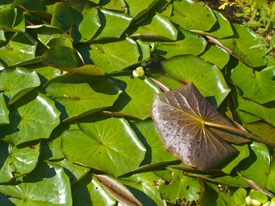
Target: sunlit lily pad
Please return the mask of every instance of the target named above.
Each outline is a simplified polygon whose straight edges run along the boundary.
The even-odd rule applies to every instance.
[[[9,124],[10,123],[9,118],[9,111],[6,105],[5,98],[3,94],[4,93],[0,93],[0,126],[5,124]]]
[[[19,67],[18,67],[14,69],[6,69],[1,72],[0,73],[0,91],[2,91],[9,99],[9,104],[11,104],[32,90],[40,85],[40,79],[36,72],[25,68]]]
[[[173,2],[174,8],[173,13],[171,18],[170,18],[172,22],[179,25],[182,29],[192,30],[209,31],[215,23],[217,21],[215,16],[214,14],[209,7],[203,4],[203,2],[195,2],[187,0],[183,0],[181,1],[175,1]]]
[[[53,129],[58,125],[60,121],[59,119],[60,111],[56,109],[53,101],[41,93],[34,92],[28,94],[28,97],[21,99],[14,103],[10,111],[10,124],[2,126],[1,129],[0,138],[5,141],[13,145],[17,145],[21,143],[39,139],[48,139]]]
[[[198,57],[194,56],[177,56],[162,62],[163,67],[166,73],[170,75],[174,78],[180,81],[188,83],[192,81],[202,94],[204,97],[210,97],[207,99],[213,103],[213,104],[220,105],[222,101],[223,101],[230,91],[230,90],[220,70],[214,65],[209,63]]]
[[[66,75],[68,76],[58,77],[48,84],[46,90],[48,96],[49,96],[59,103],[59,107],[62,112],[61,120],[76,118],[80,116],[89,114],[106,108],[111,107],[122,91],[117,87],[111,79],[107,77],[94,77],[86,78],[82,76],[74,75]]]
[[[69,161],[81,164],[89,167],[98,169],[113,175],[118,176],[126,173],[138,167],[143,159],[145,154],[145,149],[136,136],[128,124],[127,121],[121,118],[109,118],[97,115],[93,115],[78,123],[81,130],[74,129],[67,130],[61,135],[62,139],[62,150],[66,157]],[[130,149],[131,154],[127,153]],[[112,128],[112,130],[106,129],[108,128]],[[126,150],[123,148],[129,148]],[[133,156],[136,158],[131,158]]]
[[[103,68],[106,73],[112,73],[110,72],[120,71],[138,62],[140,55],[136,42],[129,38],[126,38],[125,40],[106,43],[91,44],[89,53],[91,59],[95,65],[100,67]],[[127,54],[127,58],[125,58],[125,51]]]
[[[0,204],[3,205],[12,204],[24,206],[34,205],[41,206],[45,205],[45,202],[49,206],[65,206],[72,205],[71,190],[69,179],[61,167],[57,166],[52,166],[45,163],[41,163],[33,172],[24,177],[22,182],[20,181],[16,182],[13,184],[0,185],[0,193],[5,195],[5,197],[0,198]]]
[[[40,154],[40,143],[36,142],[37,143],[32,143],[26,144],[22,147],[18,147],[10,145],[11,144],[1,143],[0,146],[1,150],[0,148],[1,153],[0,157],[0,162],[3,162],[3,165],[1,166],[0,175],[0,181],[1,183],[8,182],[14,178],[15,178],[22,175],[30,173],[35,168],[38,163],[38,159]]]

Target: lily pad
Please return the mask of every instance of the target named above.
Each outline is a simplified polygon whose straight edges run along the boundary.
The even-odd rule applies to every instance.
[[[249,158],[248,158],[238,167],[238,171],[242,174],[241,175],[251,180],[265,188],[275,193],[275,161],[271,159],[271,157],[268,149],[267,146],[262,143],[257,142],[253,142],[251,145],[252,153]]]
[[[228,142],[233,142],[238,144],[247,142],[247,140],[231,132],[226,132],[226,129],[234,128],[235,126],[219,113],[217,111],[214,107],[203,98],[193,84],[190,84],[182,88],[162,93],[155,95],[152,105],[152,116],[158,132],[164,144],[166,149],[186,164],[197,168],[200,170],[205,170],[210,169],[224,162],[236,154],[237,150],[231,146]],[[221,130],[222,127],[225,130]]]
[[[73,20],[76,22],[72,25],[71,35],[74,40],[74,42],[86,42],[92,39],[101,26],[100,20],[97,8],[87,2],[84,8],[81,12],[78,17],[74,17],[77,19]]]
[[[275,93],[273,92],[275,87],[275,82],[273,79],[275,72],[275,66],[266,67],[266,68],[260,71],[257,71],[247,66],[242,63],[239,63],[235,68],[231,70],[231,78],[233,82],[241,91],[241,93],[240,91],[242,97],[250,99],[259,103],[259,104],[263,104],[268,102],[275,101]]]
[[[102,183],[95,177],[90,174],[87,174],[87,175],[74,185],[73,185],[72,189],[73,201],[75,205],[88,206],[94,205],[95,204],[98,206],[112,206],[116,205],[117,201],[106,191],[102,185]]]
[[[266,63],[265,55],[267,51],[267,50],[263,45],[265,45],[263,38],[262,38],[254,32],[250,31],[250,29],[241,25],[233,24],[232,25],[234,31],[234,35],[230,38],[224,39],[219,40],[223,45],[232,51],[234,55],[238,57],[248,65],[252,67],[257,67],[264,66]]]
[[[211,9],[207,6],[202,3],[204,2],[195,2],[187,0],[183,0],[181,1],[175,1],[173,2],[174,8],[173,13],[171,18],[170,18],[173,23],[177,24],[182,28],[188,30],[193,30],[208,31],[212,28],[216,21],[217,21],[215,16]]]
[[[146,121],[142,121],[133,123],[133,128],[135,132],[146,148],[147,149],[144,161],[142,162],[143,166],[148,165],[153,165],[161,163],[169,162],[177,160],[171,153],[166,150],[154,126],[154,124],[152,120],[148,120]]]
[[[154,206],[161,205],[163,204],[160,193],[155,184],[159,179],[160,178],[153,173],[151,172],[146,172],[144,173],[140,173],[131,175],[130,177],[120,178],[120,182],[128,187],[130,190],[135,196],[135,197],[141,201],[142,205],[147,205]]]
[[[7,45],[0,48],[0,54],[2,61],[1,60],[2,67],[12,66],[23,61],[29,60],[34,58],[35,56],[36,49],[37,43],[28,33],[19,32],[14,35],[10,40]]]
[[[179,37],[178,37],[177,41],[171,42],[159,42],[155,47],[155,52],[163,57],[167,59],[172,57],[174,56],[190,54],[193,55],[197,55],[203,52],[207,44],[206,40],[200,36],[199,36],[188,31],[183,29],[180,29]]]
[[[186,55],[188,56],[177,56],[162,62],[162,65],[165,72],[170,75],[174,78],[180,81],[187,83],[193,82],[195,86],[199,89],[203,96],[208,97],[208,100],[217,106],[221,104],[228,94],[230,90],[221,72],[218,67],[205,61],[199,57]]]
[[[113,77],[115,82],[123,91],[118,99],[114,104],[110,111],[130,116],[141,119],[147,119],[150,115],[150,107],[152,98],[154,94],[160,92],[159,88],[152,83],[151,80],[146,77],[144,79],[136,78],[132,78],[128,75],[117,75]],[[143,88],[141,91],[137,92],[137,88]]]
[[[21,99],[14,103],[10,110],[10,124],[2,126],[1,129],[0,138],[5,141],[13,145],[17,145],[22,143],[31,141],[39,139],[45,139],[49,138],[51,133],[56,126],[60,123],[59,117],[60,111],[56,109],[53,101],[41,93],[34,92],[28,94],[28,97]]]
[[[4,94],[6,96],[9,98],[9,104],[13,103],[26,94],[32,90],[40,85],[40,79],[36,72],[22,67],[18,67],[14,69],[6,69],[1,72],[0,73],[0,89]]]
[[[101,32],[93,39],[100,40],[98,39],[115,38],[120,38],[125,31],[129,26],[132,20],[132,18],[128,15],[124,13],[103,9],[103,8],[98,11],[101,24]]]
[[[89,77],[88,79],[82,76],[76,75],[67,75],[62,77],[58,77],[48,84],[46,88],[47,95],[54,99],[55,101],[59,103],[59,107],[62,112],[61,120],[68,120],[77,118],[80,116],[86,115],[112,106],[122,91],[117,87],[111,79],[107,77]]]
[[[134,38],[150,39],[163,40],[176,40],[177,38],[178,32],[174,25],[172,24],[168,18],[163,16],[159,13],[157,13],[153,16],[151,15],[141,22],[141,24],[137,26],[137,30],[133,32],[130,36]]]
[[[68,206],[72,205],[71,191],[69,179],[61,167],[57,166],[52,166],[45,163],[41,163],[35,170],[23,178],[22,181],[15,182],[14,184],[10,184],[0,185],[0,192],[6,196],[0,199],[0,204],[7,205],[6,203],[24,206],[34,205],[41,206],[45,205],[45,202],[49,206]]]
[[[204,190],[204,185],[200,180],[190,177],[183,175],[183,172],[184,171],[170,168],[168,169],[171,170],[172,174],[172,179],[170,183],[166,184],[163,182],[160,183],[159,189],[162,195],[162,198],[169,202],[173,204],[180,203],[188,202],[190,203],[194,201],[199,201],[200,197]]]
[[[217,46],[212,45],[208,45],[208,46],[204,52],[200,55],[201,58],[215,65],[221,69],[222,69],[226,66],[230,59],[230,55],[223,49]]]
[[[129,38],[119,41],[105,43],[91,44],[89,53],[91,59],[95,65],[100,67],[103,68],[106,73],[110,73],[112,72],[119,71],[137,63],[139,60],[140,55],[138,47],[136,43],[136,42]],[[125,58],[125,52],[129,55]]]
[[[81,130],[73,129],[75,130],[67,130],[61,135],[62,139],[62,150],[66,157],[69,161],[81,164],[89,167],[98,169],[115,176],[119,176],[129,172],[139,166],[145,155],[145,149],[138,139],[125,119],[121,118],[115,118],[113,117],[109,118],[99,115],[93,115],[78,123]],[[106,130],[106,128],[110,128],[111,126],[113,130]],[[131,155],[129,156],[128,150],[131,150]],[[131,158],[131,156],[135,156],[135,158]],[[129,148],[126,150],[123,148]]]
[[[54,9],[52,14],[51,25],[54,26],[61,28],[64,32],[66,32],[71,28],[73,24],[73,20],[72,11],[70,7],[64,2],[59,2],[55,4]]]
[[[41,57],[41,59],[42,63],[46,65],[55,67],[60,68],[73,68],[83,66],[83,63],[81,58],[76,50],[72,48],[64,46],[59,46],[61,47],[55,47],[51,48],[44,53]]]
[[[11,181],[12,179],[29,173],[34,170],[38,163],[38,159],[40,154],[40,143],[36,142],[34,143],[30,143],[23,146],[18,147],[10,145],[11,144],[2,143],[0,144],[1,152],[1,156],[0,161],[4,164],[1,166],[0,175],[0,182],[2,183]]]
[[[6,105],[5,98],[3,94],[4,93],[0,93],[0,126],[3,125],[8,124],[10,123],[9,118],[9,111]]]
[[[140,18],[143,15],[149,12],[151,8],[155,5],[156,5],[159,0],[149,0],[145,1],[141,0],[127,0],[127,4],[128,8],[127,7],[130,16],[134,17],[136,19]]]

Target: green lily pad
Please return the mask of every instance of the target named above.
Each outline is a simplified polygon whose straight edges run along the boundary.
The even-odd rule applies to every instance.
[[[123,91],[118,99],[114,104],[110,111],[119,113],[134,117],[141,119],[147,119],[150,115],[150,107],[152,99],[154,94],[160,92],[160,89],[156,86],[154,84],[151,80],[146,77],[144,79],[136,78],[132,78],[128,75],[115,75],[117,76],[112,76],[115,82]],[[143,88],[139,91],[138,88]]]
[[[140,18],[143,15],[149,12],[152,7],[157,4],[159,0],[149,0],[145,1],[141,0],[127,0],[128,11],[129,15],[135,18],[136,19]]]
[[[62,29],[59,28],[54,26],[46,25],[31,25],[33,26],[28,26],[28,29],[30,29],[30,31],[34,32],[37,34],[37,38],[43,45],[48,46],[48,44],[52,39],[61,38],[69,39],[69,35],[63,32]]]
[[[250,145],[252,150],[250,157],[243,161],[243,163],[238,167],[238,171],[242,174],[241,175],[253,181],[259,185],[275,193],[275,161],[271,159],[271,157],[268,149],[267,146],[262,143],[256,142],[254,142]]]
[[[204,187],[203,183],[199,180],[194,178],[183,175],[183,172],[184,171],[170,168],[168,169],[171,170],[172,174],[172,179],[170,183],[169,184],[165,184],[165,182],[160,182],[159,189],[163,198],[170,203],[174,204],[187,202],[191,203],[191,202],[200,200],[200,197],[203,191],[204,191]]]
[[[3,125],[8,124],[10,123],[9,118],[9,111],[6,105],[5,98],[3,94],[4,93],[0,93],[0,126]]]
[[[112,106],[113,104],[120,95],[121,91],[110,78],[102,76],[85,78],[86,77],[75,75],[65,75],[67,76],[58,77],[54,79],[47,85],[46,90],[48,96],[55,100],[59,104],[59,108],[62,113],[61,120],[67,120],[74,119]]]
[[[72,205],[71,190],[69,179],[61,167],[56,166],[52,166],[45,163],[41,163],[35,170],[23,178],[22,181],[15,182],[14,184],[10,184],[0,185],[0,192],[6,196],[0,199],[0,204],[3,205],[8,202],[10,204],[14,205],[27,206],[32,205],[41,206],[45,206],[45,204],[48,206],[68,206]]]
[[[70,7],[64,2],[59,2],[55,4],[54,10],[52,14],[51,25],[54,26],[61,28],[64,32],[68,31],[72,26],[74,21],[73,20],[72,11]]]
[[[178,31],[168,18],[163,16],[159,13],[156,13],[154,16],[150,15],[138,25],[137,29],[130,35],[132,37],[146,39],[168,40],[175,40],[177,39]]]
[[[232,29],[230,21],[229,21],[220,13],[214,10],[212,10],[216,17],[217,21],[214,25],[209,32],[211,33],[211,35],[219,39],[225,38],[227,37],[231,37],[234,33],[234,31]]]
[[[240,91],[242,97],[250,99],[259,103],[262,104],[273,101],[275,101],[275,93],[273,92],[275,87],[275,82],[273,79],[275,72],[275,66],[271,66],[264,69],[260,71],[259,72],[239,62],[239,64],[232,70],[231,71],[231,78],[233,82],[241,91],[241,93]]]
[[[234,55],[238,56],[241,59],[247,64],[252,67],[258,67],[263,66],[266,64],[265,55],[267,51],[267,50],[263,45],[265,45],[263,38],[262,38],[254,32],[250,31],[249,28],[240,25],[234,24],[232,24],[233,29],[235,34],[230,38],[224,39],[219,40],[223,45],[232,51]],[[259,47],[258,45],[262,45],[262,46]]]
[[[139,61],[142,61],[150,59],[151,55],[151,53],[150,44],[147,42],[143,42],[142,40],[138,39],[136,41],[139,47],[140,53]]]
[[[101,0],[100,3],[105,9],[113,10],[118,11],[125,11],[127,7],[127,5],[125,1],[123,0],[112,1],[108,0]]]
[[[212,103],[218,105],[223,101],[230,91],[229,87],[228,87],[220,70],[216,66],[209,63],[198,57],[194,56],[188,56],[177,56],[162,62],[163,68],[166,73],[170,75],[174,78],[180,81],[188,83],[193,82],[198,89],[204,97],[208,97],[208,100]]]
[[[217,66],[221,69],[222,69],[226,66],[230,59],[230,55],[223,49],[217,46],[212,45],[208,45],[208,46],[204,52],[199,56],[203,59],[204,59],[209,62]]]
[[[238,154],[234,159],[229,162],[226,166],[221,169],[225,174],[230,174],[231,172],[240,162],[248,157],[249,157],[250,153],[248,145],[247,144],[245,145],[234,145],[235,149],[237,149],[239,153]]]
[[[2,60],[1,63],[3,67],[12,66],[23,61],[29,60],[34,58],[36,49],[37,43],[29,34],[21,32],[19,32],[14,35],[10,40],[7,45],[0,48],[0,55]]]
[[[0,26],[4,29],[8,31],[12,31],[19,32],[17,31],[25,32],[25,23],[24,19],[23,12],[21,9],[15,8],[2,8],[0,11]]]
[[[103,68],[106,73],[110,73],[112,72],[119,71],[137,63],[139,60],[140,55],[138,47],[136,43],[136,42],[129,38],[119,41],[105,43],[91,44],[89,53],[91,59],[95,65],[100,67]],[[125,53],[127,53],[127,58],[125,58]]]
[[[146,173],[142,173],[134,174],[129,177],[124,178],[120,178],[120,182],[125,185],[127,186],[137,199],[141,201],[142,205],[147,205],[154,206],[161,205],[163,204],[160,193],[155,184],[159,179],[160,178],[153,173],[151,172],[144,172]]]
[[[184,55],[188,54],[197,55],[203,52],[207,44],[206,40],[200,36],[194,34],[186,30],[182,29],[180,29],[178,40],[173,42],[160,42],[156,45],[155,50],[156,53],[167,59],[178,55]]]
[[[238,105],[237,110],[239,111],[243,111],[253,115],[267,122],[273,126],[275,127],[275,108],[273,107],[266,107],[255,102],[239,97],[238,100]]]
[[[113,11],[105,9],[101,9],[97,12],[99,12],[99,16],[101,24],[101,31],[94,39],[99,40],[97,39],[116,38],[120,38],[125,31],[129,26],[132,20],[132,18],[128,15],[124,13]]]
[[[73,201],[75,205],[88,206],[94,205],[101,206],[112,206],[116,205],[117,201],[106,191],[102,185],[102,183],[95,177],[89,174],[84,177],[72,187],[72,189]]]
[[[115,176],[119,176],[129,172],[139,166],[145,155],[145,148],[139,141],[135,134],[132,130],[127,121],[122,118],[107,118],[103,116],[94,114],[86,119],[79,122],[79,128],[82,130],[73,129],[64,131],[62,135],[62,150],[66,157],[69,161],[81,164],[89,167],[98,169]],[[106,130],[106,128],[110,128],[111,126],[112,130]],[[127,152],[131,150],[131,155]],[[130,158],[134,156],[136,158]]]
[[[174,8],[173,13],[171,18],[170,18],[173,23],[177,24],[182,28],[188,30],[193,30],[208,31],[212,28],[216,21],[217,21],[215,16],[211,9],[207,6],[202,3],[204,2],[195,2],[187,0],[183,0],[181,1],[175,1],[173,2]]]
[[[79,165],[73,163],[65,159],[63,159],[61,160],[52,162],[52,163],[60,166],[63,167],[64,170],[67,175],[69,176],[71,185],[75,184],[78,181],[86,175],[90,170],[89,168],[83,167]]]
[[[41,59],[42,63],[46,65],[55,67],[60,68],[73,68],[82,66],[83,64],[82,60],[77,51],[78,50],[69,47],[63,46],[59,46],[61,47],[55,47],[51,48],[44,53],[41,57]]]
[[[1,143],[0,146],[1,156],[0,161],[4,164],[1,166],[0,175],[0,182],[2,183],[11,181],[12,179],[22,175],[30,173],[35,168],[38,163],[38,159],[40,154],[40,143],[35,143],[27,144],[22,147],[18,147],[10,145],[11,144]]]
[[[148,120],[146,121],[142,121],[133,123],[133,128],[135,132],[138,136],[147,150],[145,157],[145,158],[142,164],[145,165],[152,165],[160,163],[169,162],[177,160],[179,160],[171,154],[171,153],[166,150],[154,126],[154,124],[152,120]]]
[[[1,129],[0,138],[5,141],[13,145],[17,145],[22,143],[31,141],[39,139],[45,139],[49,138],[52,131],[59,123],[60,121],[59,119],[60,111],[55,108],[54,102],[43,94],[41,93],[33,92],[28,94],[25,98],[22,98],[15,103],[13,105],[10,110],[10,124],[2,126]]]
[[[75,22],[72,27],[71,33],[70,33],[75,42],[86,42],[92,39],[101,26],[100,20],[97,8],[87,2],[85,5],[84,9],[82,11],[79,15],[75,17]]]
[[[225,206],[233,205],[235,206],[236,204],[234,197],[234,193],[232,196],[232,192],[225,187],[219,187],[218,185],[208,182],[205,185],[205,190],[202,194],[201,199],[201,204],[199,205],[204,206],[214,205]]]
[[[0,89],[4,94],[6,96],[9,98],[9,104],[12,104],[27,93],[40,85],[40,79],[36,72],[22,67],[18,67],[14,69],[6,69],[1,72],[0,73]]]

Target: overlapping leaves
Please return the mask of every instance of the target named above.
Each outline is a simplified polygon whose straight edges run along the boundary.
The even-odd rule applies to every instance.
[[[274,193],[272,178],[274,171],[268,148],[256,142],[238,146],[227,143],[229,137],[238,142],[239,138],[232,133],[205,125],[204,121],[221,125],[234,126],[222,117],[216,121],[190,115],[190,108],[217,116],[217,107],[223,115],[228,106],[243,126],[264,139],[268,143],[274,143],[274,65],[265,56],[267,50],[262,39],[245,27],[231,23],[219,13],[202,4],[187,0],[176,1],[156,0],[145,1],[139,0],[127,0],[111,1],[103,0],[41,1],[17,0],[15,1],[1,1],[0,6],[0,134],[1,139],[0,178],[1,205],[115,205],[119,204],[150,205],[163,205],[164,200],[169,204],[198,202],[202,205],[237,204],[230,192],[230,187],[248,187],[243,178],[249,179],[253,187],[259,185]],[[187,120],[181,120],[179,130],[168,127],[158,128],[158,132],[167,129],[166,133],[171,139],[173,132],[186,130],[195,125],[190,133],[201,145],[191,145],[202,158],[191,156],[199,168],[206,169],[221,163],[214,173],[198,173],[188,165],[182,163],[166,150],[150,117],[151,100],[155,94],[159,97],[173,98],[177,95],[184,99],[200,100],[196,108],[187,106]],[[192,82],[204,96],[191,97],[198,92],[193,89],[188,94],[178,95],[181,89],[162,94],[160,88],[176,89]],[[130,75],[137,66],[144,66],[145,75],[138,78]],[[172,119],[177,112],[170,114],[170,110],[162,117],[175,125],[180,121]],[[259,168],[265,168],[268,172],[259,176],[254,175]],[[219,192],[217,184],[225,185],[226,192]],[[231,153],[237,154],[224,162]],[[205,97],[215,108],[205,103]],[[231,193],[238,194],[233,188]],[[190,158],[183,155],[183,160]],[[183,172],[176,167],[190,172]],[[195,134],[196,129],[201,135]],[[169,169],[165,169],[169,163]]]

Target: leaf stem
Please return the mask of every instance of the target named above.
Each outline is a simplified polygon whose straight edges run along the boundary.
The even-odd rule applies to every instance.
[[[213,127],[222,129],[234,132],[242,135],[247,136],[254,140],[264,143],[271,146],[275,146],[275,144],[267,141],[249,132],[236,128],[223,125],[211,122],[209,122],[205,121],[204,123],[205,125]]]

